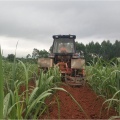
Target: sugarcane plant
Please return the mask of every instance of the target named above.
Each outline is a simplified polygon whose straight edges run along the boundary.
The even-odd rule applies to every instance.
[[[2,59],[1,50],[1,46],[0,48],[0,119],[3,119],[3,106],[4,92],[4,88],[3,90],[4,86],[4,81],[3,76],[3,72]]]
[[[95,63],[93,59],[93,63],[88,65],[87,70],[87,76],[88,82],[92,87],[95,92],[99,95],[105,98],[106,99],[102,106],[106,103],[108,103],[108,113],[110,108],[110,107],[114,107],[115,109],[119,114],[120,116],[120,62],[117,58],[116,60],[114,59],[110,61],[109,62],[104,60],[100,58],[98,58],[98,62],[97,60]],[[101,110],[100,113],[101,115]],[[102,108],[100,109],[102,110]]]

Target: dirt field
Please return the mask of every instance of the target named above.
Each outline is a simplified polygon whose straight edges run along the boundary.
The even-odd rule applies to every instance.
[[[107,119],[117,114],[113,109],[110,109],[109,114],[107,114],[107,110],[105,110],[105,107],[103,108],[101,118],[100,115],[100,111],[102,104],[104,101],[104,99],[102,98],[97,99],[97,96],[93,90],[87,85],[83,87],[76,87],[64,86],[62,87],[68,91],[68,92],[72,94],[75,99],[80,103],[82,107],[85,111],[87,114],[89,119]],[[86,119],[86,117],[82,111],[81,113],[77,105],[73,101],[69,95],[61,91],[59,91],[55,94],[59,97],[60,105],[60,119]],[[49,108],[49,112],[43,115],[42,118],[43,119],[58,119],[58,108],[56,100],[54,95],[52,98],[52,101],[46,101],[52,103],[50,107]]]

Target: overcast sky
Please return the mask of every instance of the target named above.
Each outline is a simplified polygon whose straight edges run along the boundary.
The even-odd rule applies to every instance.
[[[36,48],[40,50],[44,49],[49,50],[50,46],[51,46],[53,41],[52,36],[54,35],[61,34],[72,34],[76,35],[76,41],[86,44],[92,41],[97,42],[97,41],[101,43],[103,40],[107,40],[109,39],[113,44],[116,39],[120,41],[120,1],[23,1],[19,1],[15,2],[15,1],[8,2],[0,1],[0,44],[2,48],[3,52],[3,55],[6,56],[9,54],[13,53],[14,55],[16,45],[18,40],[19,40],[17,51],[17,56],[21,57],[25,57],[28,54],[32,54],[33,49]]]

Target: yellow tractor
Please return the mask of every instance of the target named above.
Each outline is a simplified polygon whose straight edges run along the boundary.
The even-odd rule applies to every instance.
[[[47,70],[51,67],[54,67],[54,65],[58,65],[59,68],[62,75],[62,80],[66,82],[67,84],[72,85],[83,85],[85,81],[84,82],[85,76],[85,60],[83,54],[77,53],[76,50],[75,42],[76,36],[74,35],[54,35],[53,37],[54,41],[53,42],[52,49],[51,53],[50,53],[48,58],[39,58],[38,61],[38,67],[41,69]]]

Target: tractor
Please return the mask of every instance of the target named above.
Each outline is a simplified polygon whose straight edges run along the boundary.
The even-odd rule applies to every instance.
[[[47,70],[51,67],[54,67],[56,65],[58,66],[60,71],[62,75],[62,81],[63,81],[70,85],[83,85],[85,82],[85,61],[83,53],[77,52],[76,51],[75,41],[76,37],[75,35],[53,35],[53,43],[51,53],[50,53],[48,58],[39,58],[38,61],[38,67],[41,69]]]

